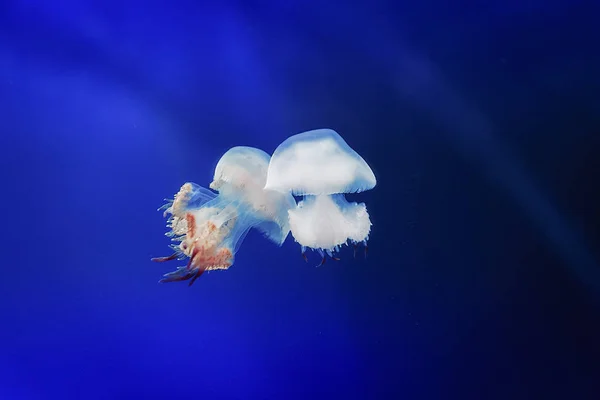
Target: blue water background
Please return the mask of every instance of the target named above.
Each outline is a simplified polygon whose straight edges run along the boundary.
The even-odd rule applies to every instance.
[[[33,1],[6,0],[0,4],[0,136],[3,222],[0,291],[0,399],[551,399],[598,399],[598,371],[600,222],[598,184],[600,136],[598,5],[585,1],[327,2]],[[280,249],[253,232],[247,237],[231,270],[203,275],[190,289],[184,284],[156,284],[169,267],[150,263],[149,258],[168,254],[165,221],[156,209],[187,180],[207,186],[219,156],[233,145],[255,146],[271,153],[287,136],[321,126],[335,129],[367,160],[379,180],[376,189],[350,198],[366,202],[374,224],[367,259],[342,251],[341,262],[314,268],[320,259],[314,254],[306,265],[291,237]]]

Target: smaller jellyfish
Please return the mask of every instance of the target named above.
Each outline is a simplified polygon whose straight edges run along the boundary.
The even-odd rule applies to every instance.
[[[366,246],[371,227],[371,222],[365,204],[346,201],[345,193],[356,193],[372,189],[376,184],[376,179],[371,169],[361,156],[352,149],[341,137],[338,133],[330,129],[318,129],[291,136],[278,146],[271,158],[265,188],[304,197],[295,207],[289,211],[289,219],[292,236],[301,246],[303,258],[307,247],[316,250],[322,257],[321,266],[325,261],[325,254],[337,260],[334,255],[341,247],[349,242],[355,245],[362,244]]]
[[[217,165],[211,188],[220,192],[217,193],[190,182],[184,184],[174,198],[160,208],[168,218],[167,227],[171,229],[167,234],[176,244],[170,245],[174,252],[171,256],[151,259],[157,262],[189,258],[187,265],[165,275],[160,282],[168,282],[190,280],[189,286],[205,271],[227,269],[234,263],[234,258],[243,240],[250,229],[256,228],[275,243],[281,245],[290,231],[287,212],[296,205],[293,195],[263,189],[270,157],[263,151],[249,147],[234,147],[224,154]]]

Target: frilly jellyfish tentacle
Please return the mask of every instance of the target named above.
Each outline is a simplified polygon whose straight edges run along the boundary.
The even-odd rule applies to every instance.
[[[233,264],[235,256],[248,232],[254,227],[263,232],[265,236],[280,246],[289,233],[288,210],[296,206],[293,195],[263,189],[270,158],[264,151],[248,147],[234,147],[224,154],[219,161],[215,170],[214,179],[210,185],[218,194],[193,183],[184,184],[174,198],[163,207],[165,216],[169,215],[167,225],[171,230],[167,234],[176,244],[171,245],[175,252],[172,256],[154,258],[153,261],[161,262],[189,257],[188,265],[164,276],[161,282],[190,280],[190,286],[203,272],[220,269],[227,269]]]
[[[235,253],[229,245],[236,232],[241,229],[235,225],[237,214],[231,200],[221,198],[209,190],[194,184],[185,183],[174,197],[173,205],[164,212],[170,215],[168,225],[171,229],[172,240],[180,244],[172,246],[176,252],[177,257],[172,256],[155,259],[153,261],[165,261],[176,258],[189,258],[187,266],[179,268],[175,271],[166,275],[160,282],[168,282],[192,279],[191,283],[206,270],[227,269],[232,265]]]

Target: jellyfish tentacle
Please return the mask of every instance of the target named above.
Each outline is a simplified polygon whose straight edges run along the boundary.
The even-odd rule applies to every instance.
[[[169,256],[163,257],[157,257],[151,258],[151,261],[156,262],[165,262],[176,259],[178,257],[178,253],[174,253]]]
[[[196,279],[202,275],[204,273],[205,269],[203,268],[198,268],[196,272],[189,282],[188,286],[192,286]]]
[[[191,270],[195,258],[199,252],[198,248],[196,247],[194,247],[191,254],[186,267],[189,270]]]
[[[337,248],[335,248],[331,250],[326,250],[326,254],[333,260],[336,261],[340,261],[340,258],[339,258],[335,256],[335,252],[337,251]]]
[[[323,255],[322,259],[319,265],[316,266],[319,267],[320,267],[324,265],[326,261],[326,257],[327,256]]]
[[[320,267],[324,265],[326,261],[326,253],[321,249],[317,249],[317,252],[321,255],[322,259],[319,265],[316,266],[319,267]]]
[[[185,267],[180,267],[175,271],[165,274],[161,280],[159,280],[159,283],[166,283],[171,282],[184,281],[190,279],[197,271],[190,271]]]

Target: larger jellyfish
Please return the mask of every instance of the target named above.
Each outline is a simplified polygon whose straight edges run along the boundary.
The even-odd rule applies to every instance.
[[[335,259],[334,254],[343,245],[349,242],[355,245],[364,244],[366,249],[371,223],[365,204],[347,201],[344,194],[361,192],[375,187],[376,179],[371,169],[364,159],[347,144],[338,133],[330,129],[318,129],[291,136],[278,146],[271,158],[268,170],[266,188],[304,197],[297,207],[289,210],[289,221],[292,235],[301,246],[303,257],[307,248],[315,249],[322,257],[321,265],[325,262],[325,254]]]
[[[216,167],[213,181],[209,186],[219,194],[193,183],[185,183],[173,199],[163,206],[165,216],[169,215],[167,225],[171,229],[167,234],[175,243],[170,246],[175,252],[167,257],[152,258],[157,262],[189,258],[187,265],[164,275],[160,282],[166,282],[190,280],[189,286],[205,271],[223,269],[228,269],[234,262],[234,257],[249,229],[255,228],[263,232],[266,237],[280,246],[289,233],[288,210],[295,207],[295,200],[291,194],[264,189],[270,157],[267,153],[255,148],[241,146],[232,148],[222,156]]]

